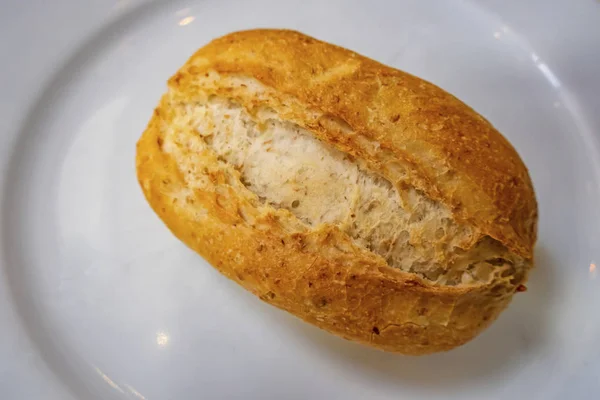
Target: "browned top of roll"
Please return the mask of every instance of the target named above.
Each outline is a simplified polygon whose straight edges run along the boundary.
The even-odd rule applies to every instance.
[[[520,256],[531,260],[536,237],[537,205],[531,181],[526,168],[514,148],[489,122],[460,100],[433,84],[340,47],[323,42],[294,31],[284,30],[253,30],[233,33],[215,40],[195,53],[186,65],[187,70],[195,74],[210,70],[225,74],[249,76],[278,91],[298,99],[313,109],[343,121],[357,134],[378,143],[380,151],[366,160],[372,168],[381,170],[396,183],[405,182],[450,207],[455,217],[476,227],[483,233],[492,237]],[[407,173],[395,174],[393,168],[386,167],[396,159],[411,167]],[[343,133],[338,137],[329,137],[333,141],[344,141]]]

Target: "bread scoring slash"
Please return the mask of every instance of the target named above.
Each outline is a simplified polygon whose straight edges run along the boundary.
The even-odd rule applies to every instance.
[[[492,125],[468,106],[435,85],[342,48],[289,30],[253,30],[233,33],[217,39],[197,51],[173,77],[137,147],[137,178],[150,205],[173,233],[225,275],[264,300],[338,336],[386,350],[408,354],[422,354],[448,350],[469,341],[489,325],[509,303],[514,293],[525,283],[532,265],[537,226],[537,205],[530,177],[516,150]]]

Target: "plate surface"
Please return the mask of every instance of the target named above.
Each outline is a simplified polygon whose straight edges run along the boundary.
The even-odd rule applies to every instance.
[[[598,144],[600,128],[600,4],[592,0],[508,2],[498,0],[480,1],[232,1],[24,1],[2,6],[0,49],[6,61],[0,65],[0,182],[1,186],[0,293],[0,397],[4,399],[213,399],[512,399],[595,398],[600,388],[600,277],[595,265],[600,262],[600,154]],[[536,255],[537,265],[525,294],[519,294],[511,306],[492,327],[474,341],[449,353],[416,358],[387,354],[338,339],[265,304],[226,279],[178,241],[166,229],[143,200],[134,172],[135,144],[165,87],[165,82],[195,50],[213,38],[231,31],[256,27],[289,27],[346,47],[429,80],[458,96],[492,121],[516,147],[530,169],[540,204],[540,232]]]

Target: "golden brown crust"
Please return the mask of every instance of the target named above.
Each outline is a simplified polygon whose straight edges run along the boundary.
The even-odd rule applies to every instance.
[[[458,99],[429,82],[384,65],[345,49],[320,41],[297,32],[285,30],[254,30],[233,33],[215,40],[199,50],[169,83],[194,89],[193,83],[207,71],[215,71],[222,75],[242,75],[251,77],[280,93],[296,99],[305,106],[340,120],[362,137],[378,143],[379,154],[368,154],[359,150],[360,143],[352,142],[353,149],[364,157],[371,168],[395,180],[385,165],[401,159],[411,167],[406,181],[431,197],[450,207],[457,219],[468,222],[524,258],[531,259],[536,238],[537,206],[531,181],[525,166],[512,146],[490,123]],[[341,133],[330,130],[324,134],[330,142],[344,142],[350,140]],[[307,127],[318,131],[321,125],[304,121]]]
[[[520,255],[530,258],[535,236],[535,200],[526,169],[510,145],[484,120],[456,99],[430,84],[347,51],[289,31],[249,31],[234,34],[218,39],[199,51],[170,81],[171,93],[165,95],[138,144],[136,161],[138,178],[148,202],[172,232],[225,275],[266,301],[339,336],[386,350],[410,354],[422,354],[451,349],[470,340],[491,323],[510,301],[514,288],[525,280],[523,275],[508,288],[494,282],[469,286],[442,286],[390,267],[384,259],[354,244],[348,236],[332,226],[290,230],[281,221],[294,219],[288,211],[259,206],[243,194],[230,172],[211,166],[218,161],[210,155],[197,153],[193,143],[194,128],[190,125],[181,143],[170,143],[208,177],[203,187],[191,187],[188,178],[191,171],[185,171],[173,152],[165,150],[179,105],[194,99],[199,83],[207,84],[209,72],[250,76],[281,93],[272,105],[283,113],[282,102],[292,110],[286,116],[312,130],[317,136],[360,157],[368,157],[369,167],[391,176],[385,161],[359,147],[361,142],[344,138],[344,133],[310,118],[310,109],[341,119],[360,135],[378,142],[387,156],[410,161],[415,169],[410,171],[408,184],[413,184],[431,197],[453,207],[457,217],[470,222]],[[244,98],[246,105],[252,96],[242,90],[215,88]],[[429,166],[444,166],[452,178],[442,184],[440,173]],[[334,76],[345,68],[351,66],[353,72],[338,80]],[[312,68],[321,74],[320,83]],[[528,226],[523,220],[534,219]],[[305,110],[293,110],[304,105]]]
[[[174,201],[180,191],[188,186],[174,158],[162,150],[166,129],[174,115],[169,104],[163,100],[137,146],[138,178],[149,203],[171,231],[181,240],[204,257],[222,273],[266,301],[339,336],[387,350],[410,354],[423,354],[450,349],[469,340],[491,323],[510,301],[510,295],[492,293],[489,286],[455,287],[438,287],[418,277],[389,267],[382,258],[355,246],[346,235],[334,228],[288,233],[273,215],[256,216],[255,224],[248,223],[242,216],[246,214],[258,215],[258,211],[224,183],[226,179],[217,173],[211,176],[212,188],[208,190],[195,190],[183,201]]]

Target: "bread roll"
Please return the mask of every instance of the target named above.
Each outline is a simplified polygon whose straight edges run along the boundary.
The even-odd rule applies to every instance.
[[[389,351],[417,355],[450,349],[472,339],[496,318],[523,284],[532,265],[537,219],[537,203],[527,169],[510,143],[475,111],[435,85],[337,46],[288,30],[254,30],[228,34],[199,49],[170,80],[167,91],[137,145],[137,176],[148,202],[172,233],[206,259],[223,274],[266,301],[338,336]]]

